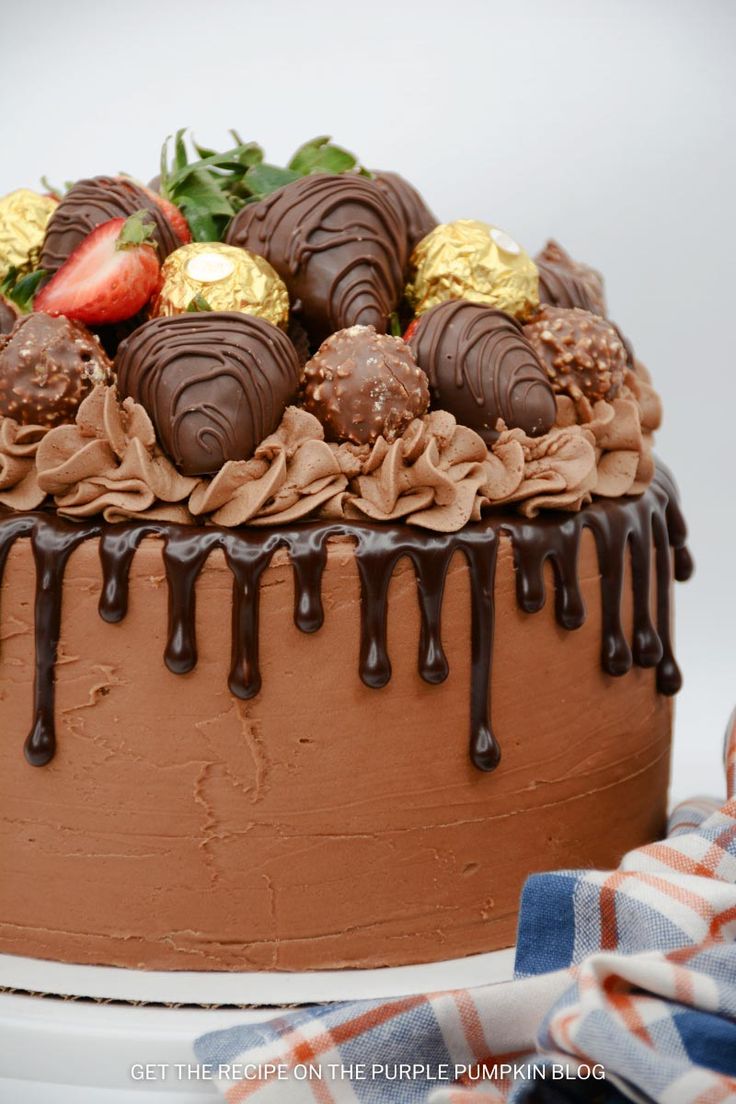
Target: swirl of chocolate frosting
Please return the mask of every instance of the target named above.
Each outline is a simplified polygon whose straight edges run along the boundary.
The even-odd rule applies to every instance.
[[[408,342],[418,364],[428,374],[433,406],[450,411],[460,423],[476,430],[488,445],[499,437],[497,425],[500,418],[507,427],[518,427],[533,438],[547,433],[555,422],[556,408],[553,393],[537,354],[515,319],[501,311],[464,300],[439,303],[421,316]]]
[[[400,299],[407,248],[404,226],[395,206],[373,180],[358,176],[314,174],[290,183],[258,203],[244,207],[231,222],[224,241],[264,256],[287,284],[294,311],[316,343],[334,332],[357,324],[374,326],[380,332],[386,331],[388,317]]]
[[[438,225],[438,220],[427,206],[417,189],[405,179],[397,173],[388,171],[382,171],[374,173],[374,182],[394,206],[405,227],[408,247],[410,253],[416,244]]]
[[[41,253],[40,267],[52,273],[58,270],[87,235],[98,226],[114,218],[126,218],[142,208],[150,212],[154,224],[153,233],[160,261],[182,244],[168,219],[152,197],[131,180],[121,177],[98,176],[76,182],[58,204],[48,224]]]
[[[116,360],[119,390],[143,406],[151,418],[164,449],[182,473],[189,476],[215,474],[227,460],[247,460],[263,440],[277,428],[286,407],[298,388],[300,366],[294,345],[281,330],[262,319],[239,312],[207,312],[150,319],[121,344]]]

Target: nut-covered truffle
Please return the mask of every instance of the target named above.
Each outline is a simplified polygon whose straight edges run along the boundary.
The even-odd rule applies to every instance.
[[[285,284],[272,267],[264,258],[237,247],[217,242],[192,242],[177,249],[168,256],[161,269],[161,287],[151,311],[152,316],[180,314],[195,308],[200,300],[204,308],[213,311],[237,311],[261,317],[276,325],[285,326],[288,320],[289,300]]]
[[[53,317],[40,312],[21,317],[10,333],[0,337],[0,414],[14,419],[22,425],[55,426],[73,421],[80,402],[95,384],[110,382],[113,367],[96,337],[82,324],[63,317]]]
[[[148,210],[154,223],[153,232],[160,261],[181,244],[171,223],[153,196],[127,178],[101,176],[79,181],[72,186],[55,208],[47,227],[41,254],[40,267],[52,273],[56,272],[87,235],[99,225],[115,218],[126,218],[140,210]]]
[[[451,223],[439,225],[416,246],[410,260],[410,279],[405,290],[406,299],[418,315],[440,302],[461,299],[494,307],[522,319],[530,316],[539,305],[537,267],[522,247],[504,231],[481,221],[461,219]]]
[[[474,303],[461,300],[439,304],[421,316],[412,328],[409,343],[417,362],[428,375],[433,407],[448,410],[461,423],[475,430],[489,445],[498,437],[497,422],[501,418],[508,428],[519,427],[531,436],[543,435],[553,426],[556,414],[554,395],[536,352],[524,336],[521,325],[506,313]]]
[[[593,268],[575,260],[555,241],[550,240],[535,259],[539,273],[539,298],[542,305],[571,308],[576,307],[604,317],[606,309],[603,276]]]
[[[627,351],[616,328],[606,320],[582,309],[545,307],[534,320],[524,327],[524,332],[544,364],[553,388],[556,392],[564,392],[577,401],[585,399],[592,403],[601,399],[610,400],[616,397],[622,384],[627,366]]]
[[[0,296],[0,334],[10,333],[18,318],[18,314],[12,304],[2,296]]]
[[[227,460],[248,460],[262,440],[277,428],[286,407],[298,388],[300,366],[293,344],[283,332],[263,319],[237,312],[203,312],[150,319],[121,344],[116,359],[119,391],[143,405],[153,422],[162,447],[183,474],[193,476],[215,474]]]
[[[373,326],[354,326],[335,333],[324,342],[305,367],[304,407],[319,418],[329,439],[351,441],[357,444],[371,444],[380,436],[392,441],[413,419],[426,412],[429,401],[427,376],[417,365],[408,346],[399,338],[377,333]]]
[[[258,203],[248,204],[232,219],[225,241],[265,257],[287,284],[294,311],[315,344],[337,330],[357,324],[374,325],[379,332],[386,329],[389,316],[399,301],[407,252],[404,226],[394,206],[374,181],[357,175],[313,174],[282,187]]]

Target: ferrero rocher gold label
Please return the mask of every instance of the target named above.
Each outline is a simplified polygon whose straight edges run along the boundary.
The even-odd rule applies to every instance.
[[[4,279],[13,267],[22,273],[32,270],[38,263],[47,224],[57,204],[53,198],[39,194],[28,189],[20,189],[0,198],[0,280]]]
[[[459,220],[439,225],[416,245],[410,261],[410,281],[406,288],[406,298],[418,316],[441,301],[464,299],[494,307],[521,319],[529,317],[539,305],[537,268],[529,256],[513,238],[498,228],[477,220]]]
[[[181,314],[193,309],[209,309],[215,311],[238,311],[260,317],[278,326],[285,326],[288,320],[289,302],[286,286],[271,265],[262,257],[237,247],[224,244],[195,242],[181,247],[170,254],[161,266],[162,286],[152,310],[153,317]]]

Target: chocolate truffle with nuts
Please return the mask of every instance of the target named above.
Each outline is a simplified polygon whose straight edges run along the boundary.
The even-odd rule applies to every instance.
[[[41,313],[33,313],[19,319],[11,332],[0,337],[0,415],[10,417],[22,425],[55,426],[73,421],[79,405],[95,384],[111,382],[112,365],[96,337],[82,324],[63,317],[54,317]]]
[[[587,400],[592,403],[602,399],[611,400],[617,396],[623,382],[628,360],[626,349],[619,333],[613,325],[601,317],[579,308],[570,309],[546,306],[524,329],[525,336],[534,348],[545,367],[554,391],[565,393],[576,401]]]
[[[425,413],[429,403],[428,377],[417,365],[410,349],[400,338],[378,333],[373,326],[356,325],[339,331],[324,341],[315,355],[308,361],[304,371],[304,406],[322,422],[328,439],[371,445],[380,435],[390,441],[400,434],[413,419]]]

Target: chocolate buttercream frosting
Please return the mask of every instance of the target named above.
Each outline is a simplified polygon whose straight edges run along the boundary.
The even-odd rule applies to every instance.
[[[153,518],[188,523],[191,519],[185,504],[197,481],[180,475],[158,446],[152,422],[144,409],[130,398],[119,401],[114,386],[99,386],[80,405],[75,424],[59,426],[47,433],[39,445],[36,455],[37,481],[43,492],[53,495],[58,512],[72,518],[83,518],[100,514],[109,522],[132,517]]]
[[[0,416],[0,504],[15,510],[30,510],[39,506],[47,496],[39,485],[35,460],[38,446],[48,430],[46,426],[21,425],[13,419]]]
[[[260,318],[237,312],[206,312],[151,319],[132,334],[120,347],[116,362],[120,392],[141,403],[150,416],[162,446],[182,473],[189,476],[215,474],[229,460],[248,460],[261,442],[278,427],[287,404],[298,389],[300,366],[292,341],[279,329]]]
[[[497,421],[501,418],[507,427],[519,427],[531,436],[538,436],[547,432],[554,424],[555,412],[554,396],[537,353],[525,337],[521,326],[515,319],[501,311],[464,300],[439,303],[420,317],[408,342],[417,362],[429,377],[433,406],[450,411],[464,424],[476,430],[489,445],[498,437]]]
[[[245,207],[232,219],[225,241],[266,257],[287,285],[294,312],[316,344],[335,331],[358,324],[375,326],[378,331],[385,332],[389,316],[399,302],[407,253],[404,224],[392,202],[374,181],[357,175],[314,174],[288,184],[260,202]]]
[[[128,217],[143,208],[151,213],[153,225],[153,234],[161,261],[181,244],[169,220],[152,197],[131,180],[121,177],[98,176],[76,182],[58,204],[48,224],[41,254],[40,267],[51,273],[55,273],[87,235],[96,227],[112,219]]]
[[[368,687],[381,688],[392,679],[387,643],[388,591],[398,560],[407,555],[416,569],[421,618],[418,667],[421,677],[430,684],[443,682],[450,670],[442,644],[441,623],[444,588],[451,559],[459,550],[466,558],[470,571],[472,663],[469,700],[471,761],[482,771],[494,770],[500,760],[500,746],[493,730],[491,687],[496,563],[501,532],[513,542],[519,607],[535,614],[546,603],[544,565],[550,558],[554,567],[556,618],[564,630],[577,629],[585,620],[578,567],[581,536],[587,527],[594,533],[600,568],[602,615],[601,665],[609,675],[620,677],[635,665],[657,669],[657,690],[667,695],[678,691],[682,679],[673,653],[670,623],[670,589],[673,555],[675,578],[687,579],[693,567],[685,546],[686,530],[671,477],[663,468],[643,496],[598,502],[568,519],[552,514],[533,525],[506,512],[450,534],[424,535],[406,526],[335,521],[274,525],[262,532],[234,531],[215,526],[184,529],[167,521],[132,521],[111,529],[100,521],[71,522],[42,512],[16,513],[0,518],[0,575],[12,544],[23,537],[31,540],[37,569],[35,624],[36,667],[33,720],[25,747],[26,758],[37,767],[47,763],[55,753],[55,670],[60,633],[64,574],[71,553],[84,541],[99,537],[103,582],[99,609],[104,621],[121,621],[127,613],[127,579],[138,544],[149,534],[162,537],[169,596],[169,636],[163,661],[174,674],[186,674],[197,665],[195,587],[211,551],[221,548],[233,577],[232,654],[229,688],[236,697],[248,700],[260,692],[258,601],[261,576],[278,548],[287,548],[294,571],[296,627],[311,634],[323,625],[321,587],[328,540],[346,537],[353,540],[362,593],[359,676]],[[622,624],[621,597],[627,563],[631,565],[634,623],[631,638]],[[656,575],[656,626],[652,618],[653,583]]]
[[[374,174],[374,181],[393,205],[404,226],[409,254],[416,244],[438,225],[438,221],[416,188],[398,173],[387,171],[379,171]]]
[[[550,240],[535,258],[539,276],[539,298],[542,305],[567,308],[579,308],[601,316],[606,316],[606,307],[603,276],[594,269],[580,262],[574,261],[569,255],[557,242]]]
[[[207,515],[211,522],[228,527],[285,523],[317,513],[320,508],[345,490],[348,480],[335,450],[325,442],[323,426],[313,415],[297,407],[289,406],[278,429],[259,445],[253,458],[247,461],[228,461],[212,480],[199,482],[188,502],[193,515]]]
[[[62,316],[55,317],[42,313],[33,313],[20,318],[10,333],[0,337],[0,415],[12,418],[23,425],[48,427],[71,421],[84,397],[95,384],[111,380],[112,366],[98,339],[82,324]]]
[[[390,441],[417,416],[423,414],[429,405],[428,377],[417,365],[410,349],[401,338],[377,333],[373,326],[354,326],[334,334],[323,342],[316,354],[306,364],[304,372],[304,406],[320,419],[329,438],[363,444],[371,443],[381,436]]]

